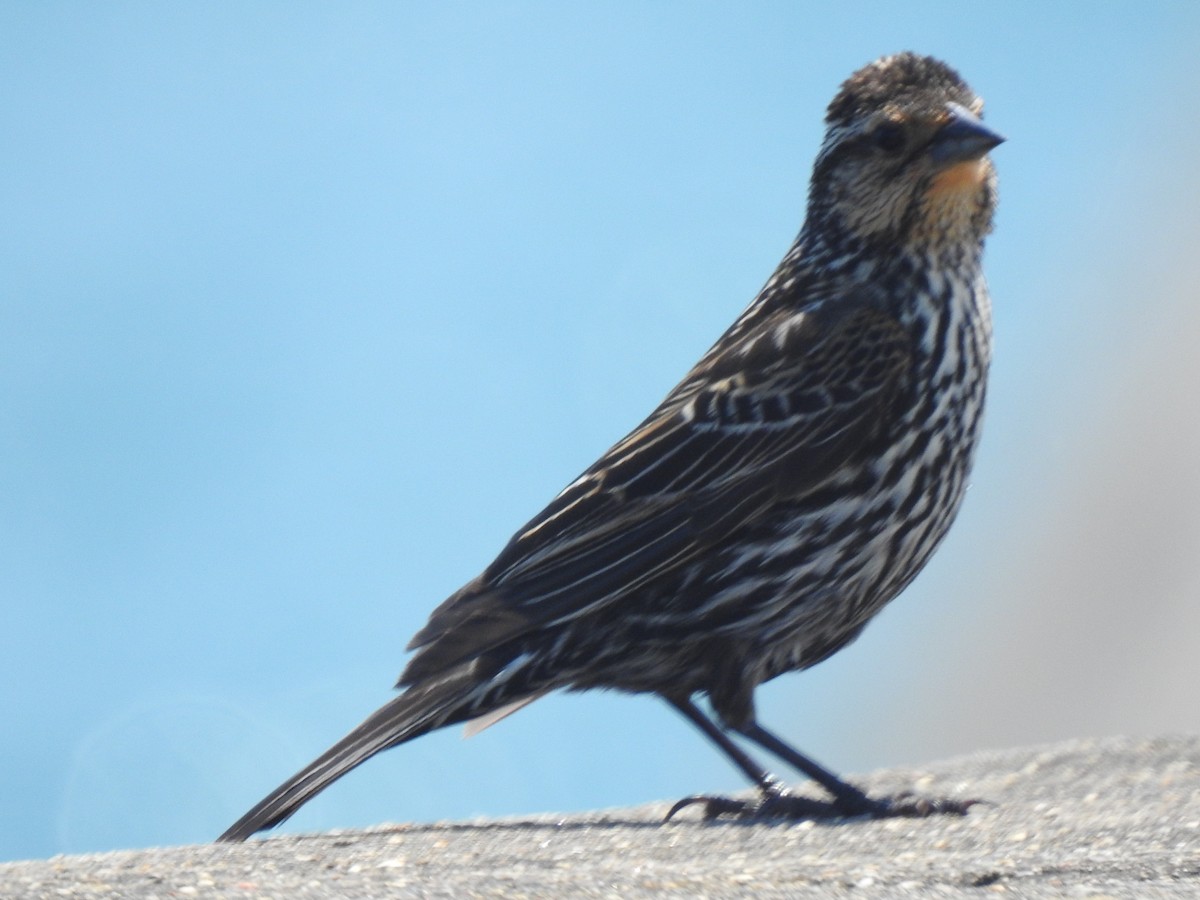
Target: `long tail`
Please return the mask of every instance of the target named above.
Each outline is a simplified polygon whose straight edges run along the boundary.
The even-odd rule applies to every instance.
[[[297,809],[337,779],[378,753],[438,728],[471,717],[463,713],[470,688],[461,682],[445,681],[433,685],[412,687],[376,711],[318,758],[281,785],[244,815],[217,839],[222,842],[240,842],[261,830],[276,826],[293,814]]]

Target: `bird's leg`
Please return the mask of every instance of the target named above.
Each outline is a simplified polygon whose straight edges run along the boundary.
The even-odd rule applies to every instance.
[[[890,797],[872,798],[856,787],[846,782],[804,755],[756,722],[752,721],[737,731],[818,783],[835,798],[831,806],[834,816],[868,816],[874,818],[907,817],[922,817],[938,814],[963,815],[973,806],[982,801],[972,799],[926,798],[906,793]]]
[[[834,803],[793,795],[773,776],[749,755],[723,730],[707,716],[689,699],[668,698],[669,702],[711,739],[759,789],[759,797],[755,800],[709,795],[692,795],[677,802],[666,815],[665,821],[669,821],[679,811],[689,806],[702,804],[704,819],[710,821],[723,817],[751,820],[787,819],[794,820],[832,818],[850,814],[838,809]],[[833,782],[841,784],[834,776],[809,763],[815,769]],[[849,792],[856,789],[843,785]]]
[[[869,814],[876,811],[874,801],[858,788],[844,781],[764,728],[754,720],[742,727],[739,732],[820,785],[835,798],[835,805],[847,815]]]
[[[747,777],[756,784],[764,798],[784,793],[783,789],[777,780],[739,746],[689,699],[667,698],[670,703],[716,744]],[[700,803],[704,804],[704,816],[707,821],[726,815],[737,815],[747,805],[745,801],[716,796],[692,795],[677,802],[668,812],[664,821],[668,821],[679,811],[689,806]]]
[[[776,783],[776,779],[751,757],[747,754],[719,727],[713,722],[690,700],[669,699],[669,702],[702,731],[725,752],[740,770],[761,789],[766,790]]]
[[[753,721],[737,730],[742,735],[763,747],[824,787],[834,798],[831,802],[791,794],[771,774],[744,751],[689,699],[668,698],[670,703],[712,740],[759,789],[759,797],[751,800],[709,795],[693,795],[680,800],[667,812],[666,821],[688,806],[703,804],[704,819],[709,821],[724,817],[746,820],[824,820],[854,816],[867,816],[875,818],[904,817],[922,817],[940,813],[962,815],[979,800],[933,800],[906,795],[880,799],[871,798],[806,757]]]

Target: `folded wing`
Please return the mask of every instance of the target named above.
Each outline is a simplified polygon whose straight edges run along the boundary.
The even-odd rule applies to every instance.
[[[488,668],[500,669],[515,652],[520,636],[602,610],[607,604],[696,559],[712,545],[783,498],[797,498],[819,488],[834,474],[866,457],[874,440],[888,432],[911,400],[914,349],[910,335],[888,312],[873,303],[841,299],[796,311],[780,311],[749,331],[730,330],[653,414],[554,499],[539,515],[524,526],[483,574],[443,603],[409,645],[418,651],[399,682],[407,686],[474,660]]]

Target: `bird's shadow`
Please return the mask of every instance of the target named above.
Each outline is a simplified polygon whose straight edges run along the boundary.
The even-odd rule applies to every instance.
[[[864,824],[874,820],[869,816],[835,816],[793,820],[777,818],[749,819],[707,818],[701,816],[666,820],[660,816],[652,818],[642,815],[614,815],[591,819],[565,819],[556,821],[538,818],[489,821],[443,822],[383,825],[360,831],[289,835],[288,840],[332,842],[334,846],[346,846],[364,840],[402,835],[494,833],[501,832],[570,833],[589,831],[634,830],[645,831],[686,828],[787,828],[803,825],[827,827],[840,827]]]

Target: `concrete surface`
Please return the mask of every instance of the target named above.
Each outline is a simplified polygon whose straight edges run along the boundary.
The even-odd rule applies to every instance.
[[[1150,739],[1113,738],[973,755],[909,770],[889,770],[856,779],[874,792],[893,792],[911,788],[932,795],[986,798],[993,805],[977,806],[966,817],[780,825],[704,824],[692,813],[663,826],[666,803],[583,815],[530,817],[512,820],[384,826],[364,831],[280,837],[238,845],[208,845],[73,856],[0,865],[0,896],[5,898],[64,897],[376,898],[399,897],[816,897],[1075,897],[1108,898],[1200,897],[1200,736]]]

